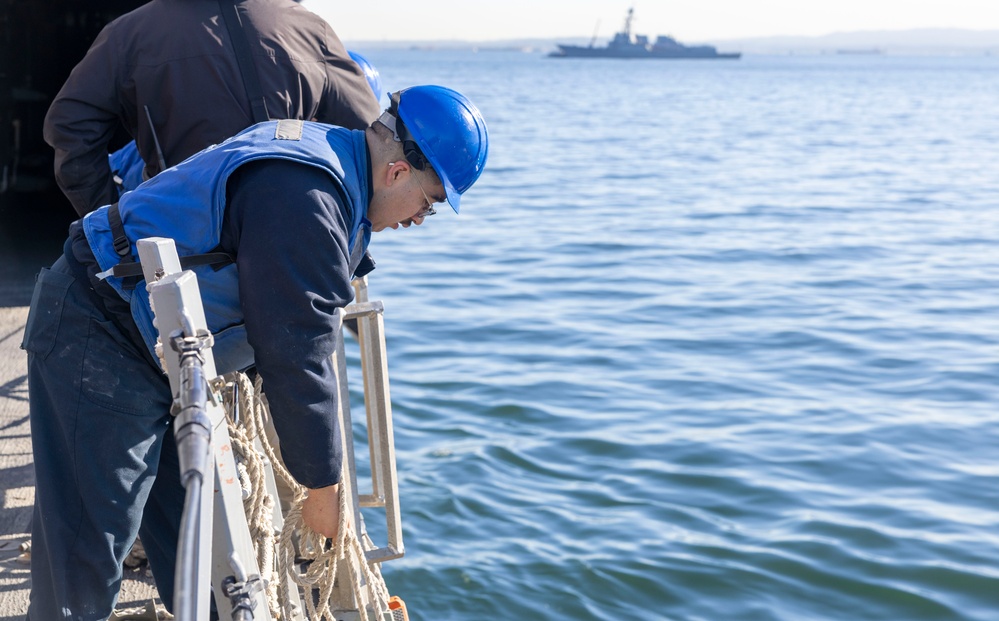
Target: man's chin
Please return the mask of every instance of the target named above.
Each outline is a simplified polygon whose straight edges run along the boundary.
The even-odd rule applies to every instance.
[[[404,228],[408,228],[414,224],[414,220],[410,218],[405,220],[391,224],[377,225],[372,225],[372,232],[380,232],[389,229],[396,230],[401,227]]]

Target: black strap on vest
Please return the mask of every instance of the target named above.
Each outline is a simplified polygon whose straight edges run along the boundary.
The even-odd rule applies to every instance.
[[[257,123],[269,120],[269,118],[256,67],[253,61],[250,47],[245,28],[239,15],[235,0],[218,0],[221,14],[229,33],[233,46],[246,93],[250,102],[253,121]]]
[[[108,214],[109,225],[113,236],[113,244],[115,252],[119,255],[121,261],[130,263],[133,259],[130,250],[130,244],[125,233],[120,214],[118,203],[116,202],[109,207]]]
[[[215,271],[235,262],[234,256],[222,251],[180,257],[181,269],[186,270],[196,266],[211,265]],[[111,275],[118,278],[143,277],[142,263],[133,261],[119,263],[110,270]]]
[[[120,213],[119,206],[116,201],[108,208],[108,220],[113,239],[113,246],[116,253],[119,257],[119,262],[112,270],[133,271],[137,267],[140,278],[129,278],[123,280],[122,287],[127,290],[133,290],[141,277],[141,265],[135,261],[131,251],[131,245],[126,235]]]
[[[121,261],[110,270],[110,275],[123,279],[139,277],[133,282],[129,282],[126,288],[130,289],[134,288],[136,282],[143,277],[143,273],[141,263],[135,260],[131,252],[131,245],[126,235],[120,213],[117,201],[108,208],[108,219],[113,239],[114,248]],[[221,247],[217,247],[210,252],[180,257],[181,268],[186,270],[196,266],[211,265],[215,271],[235,262],[234,257],[223,251]]]

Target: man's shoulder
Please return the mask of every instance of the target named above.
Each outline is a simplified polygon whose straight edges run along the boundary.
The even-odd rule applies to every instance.
[[[279,230],[293,222],[309,221],[309,214],[319,215],[321,221],[340,223],[339,229],[347,219],[348,203],[344,200],[341,187],[328,172],[316,166],[290,160],[266,158],[245,163],[235,170],[227,181],[228,208],[238,221],[243,221],[248,217],[267,219],[274,230]]]
[[[247,0],[241,5],[243,9],[253,22],[253,26],[262,34],[278,31],[286,31],[290,26],[299,29],[304,29],[312,34],[325,34],[329,28],[329,24],[322,17],[293,0]]]
[[[165,36],[188,30],[197,31],[196,26],[212,20],[219,14],[219,6],[217,2],[205,0],[152,0],[116,18],[105,26],[105,32],[112,34],[121,41],[141,45],[149,40],[154,44],[160,44]]]

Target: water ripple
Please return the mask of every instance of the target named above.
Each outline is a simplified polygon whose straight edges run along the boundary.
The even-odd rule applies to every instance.
[[[991,113],[999,83],[996,58],[744,58],[737,63],[561,62],[558,67],[534,54],[371,53],[387,83],[443,82],[468,93],[490,121],[490,166],[464,199],[461,217],[443,213],[421,228],[376,235],[372,296],[384,300],[407,556],[383,568],[392,591],[405,597],[414,618],[765,620],[848,619],[989,621],[999,612],[999,468],[996,464],[999,357],[999,272],[993,246],[999,235],[999,117]]]

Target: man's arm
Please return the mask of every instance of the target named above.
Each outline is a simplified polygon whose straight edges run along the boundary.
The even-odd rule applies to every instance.
[[[82,61],[76,66],[49,108],[44,121],[43,133],[45,141],[55,149],[55,175],[57,182],[80,216],[115,201],[117,197],[108,160],[108,146],[119,121],[117,53],[111,41],[112,23],[101,32]]]
[[[253,347],[257,369],[262,378],[286,466],[299,483],[312,490],[302,513],[307,525],[328,536],[336,535],[339,516],[335,485],[339,483],[342,464],[341,435],[337,419],[337,384],[331,359],[335,346],[335,332],[340,328],[335,310],[352,300],[348,263],[347,218],[332,180],[323,170],[300,164],[274,160],[247,164],[229,182],[230,193],[223,244],[233,243],[239,273],[240,295],[249,343]]]

